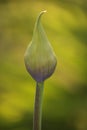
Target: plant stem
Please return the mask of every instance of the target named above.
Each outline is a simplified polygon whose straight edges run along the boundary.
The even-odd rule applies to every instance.
[[[41,130],[41,126],[42,114],[42,108],[43,96],[44,82],[40,82],[39,84],[37,81],[36,87],[36,91],[35,100],[34,111],[33,124],[33,130]]]

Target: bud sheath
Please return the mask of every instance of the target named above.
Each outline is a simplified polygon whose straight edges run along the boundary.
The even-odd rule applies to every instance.
[[[55,69],[57,62],[55,55],[51,46],[49,42],[42,26],[40,21],[41,19],[42,14],[43,14],[47,11],[42,11],[37,18],[34,29],[32,40],[29,45],[25,53],[24,59],[25,61],[25,65],[27,70],[36,81],[37,82],[42,82],[46,79],[52,75]]]

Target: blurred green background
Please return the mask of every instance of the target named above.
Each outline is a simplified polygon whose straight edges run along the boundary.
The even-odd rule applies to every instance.
[[[45,30],[49,40],[51,43],[56,54],[58,61],[57,67],[53,76],[46,81],[45,84],[44,92],[43,111],[42,130],[87,130],[87,1],[85,0],[26,0],[0,0],[0,130],[32,130],[33,110],[34,105],[35,87],[35,82],[27,72],[25,68],[24,61],[24,54],[28,44],[31,40],[35,21],[37,16],[39,12],[43,10],[47,10],[47,13],[43,16],[42,21]]]

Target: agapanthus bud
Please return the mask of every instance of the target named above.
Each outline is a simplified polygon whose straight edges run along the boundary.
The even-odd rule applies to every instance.
[[[47,11],[42,11],[39,15],[36,21],[34,30],[33,35],[32,41],[30,43],[25,53],[24,59],[25,61],[25,65],[27,70],[31,75],[37,82],[42,82],[46,79],[51,76],[55,69],[57,62],[55,55],[49,42],[42,26],[40,22],[40,21],[42,14],[46,12]]]

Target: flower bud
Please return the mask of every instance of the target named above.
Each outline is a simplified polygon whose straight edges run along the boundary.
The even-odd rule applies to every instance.
[[[55,55],[49,42],[42,26],[40,21],[42,14],[46,12],[47,11],[42,11],[39,15],[36,21],[34,29],[32,41],[30,43],[25,53],[24,59],[25,61],[25,65],[27,70],[36,81],[37,82],[42,82],[46,79],[51,76],[55,69],[57,62]]]

